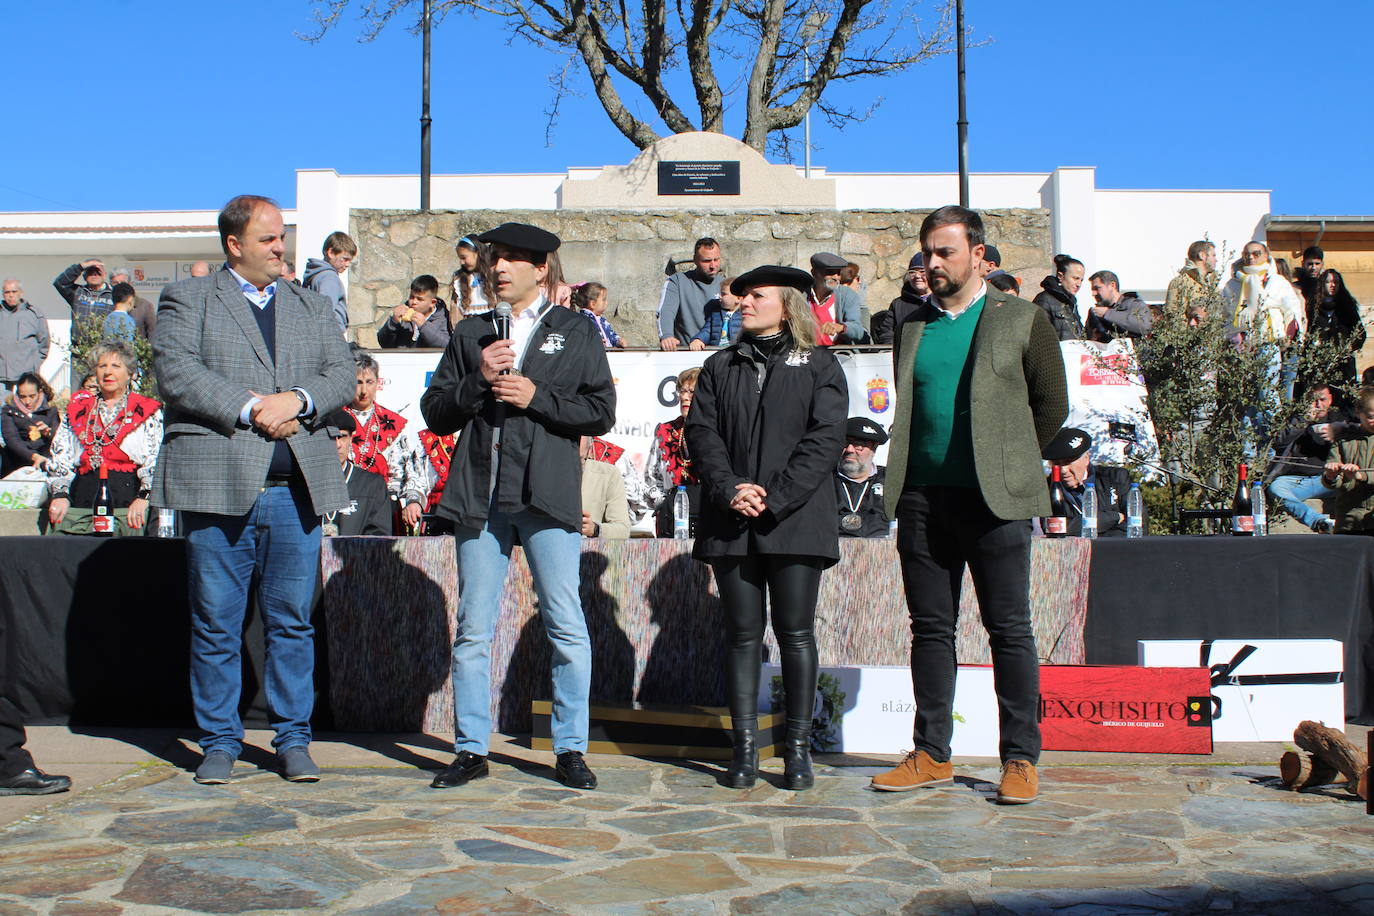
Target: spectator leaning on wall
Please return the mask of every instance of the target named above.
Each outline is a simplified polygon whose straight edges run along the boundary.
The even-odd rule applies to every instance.
[[[686,272],[673,274],[665,282],[658,310],[658,333],[661,349],[667,351],[676,350],[696,336],[704,325],[706,304],[719,297],[722,254],[720,244],[714,238],[705,237],[698,239],[694,247],[694,267]]]
[[[341,279],[357,256],[358,246],[346,232],[336,231],[328,236],[322,247],[323,258],[311,258],[307,260],[303,284],[305,288],[325,295],[333,304],[333,312],[342,330],[346,333],[348,326],[348,316],[345,293]]]

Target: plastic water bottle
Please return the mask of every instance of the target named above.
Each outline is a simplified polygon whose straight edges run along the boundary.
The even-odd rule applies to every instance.
[[[690,539],[689,525],[690,521],[690,502],[684,485],[679,485],[674,497],[673,514],[673,530],[675,539]]]
[[[1144,536],[1143,515],[1143,497],[1140,491],[1138,483],[1132,483],[1128,496],[1127,507],[1127,538],[1139,538]]]
[[[1265,492],[1262,483],[1257,480],[1252,485],[1251,491],[1252,505],[1252,513],[1254,521],[1254,535],[1258,537],[1267,535],[1267,511],[1265,501]]]
[[[176,536],[176,525],[175,510],[164,508],[158,508],[158,523],[156,531],[156,536],[162,538],[172,538]]]
[[[1095,480],[1090,474],[1086,481],[1081,506],[1082,510],[1081,537],[1086,538],[1096,538],[1098,533],[1097,496],[1095,488]]]

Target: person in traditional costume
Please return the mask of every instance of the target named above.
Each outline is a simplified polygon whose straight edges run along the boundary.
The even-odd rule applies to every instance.
[[[139,363],[128,342],[115,339],[102,341],[89,352],[88,360],[96,379],[97,393],[81,390],[73,396],[54,440],[47,469],[51,496],[47,515],[54,534],[91,534],[94,506],[101,488],[101,471],[106,472],[111,505],[114,509],[116,535],[128,535],[142,529],[147,519],[150,489],[163,434],[163,421],[160,402],[129,390]]]
[[[401,521],[405,529],[413,531],[420,523],[430,488],[427,459],[418,439],[406,432],[407,420],[399,414],[376,403],[379,374],[378,362],[369,354],[358,349],[355,354],[357,387],[354,400],[345,408],[355,420],[352,460],[357,469],[378,474],[386,481],[389,496],[399,504]]]

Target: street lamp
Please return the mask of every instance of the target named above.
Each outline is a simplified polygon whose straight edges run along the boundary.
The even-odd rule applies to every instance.
[[[957,58],[957,74],[958,120],[957,124],[958,144],[959,194],[960,206],[968,208],[970,204],[968,163],[968,145],[965,82],[965,34],[963,18],[963,0],[956,0]]]
[[[430,80],[432,0],[424,0],[422,27],[423,40],[422,61],[422,110],[420,119],[421,137],[420,160],[420,209],[427,212],[431,207],[430,115]]]

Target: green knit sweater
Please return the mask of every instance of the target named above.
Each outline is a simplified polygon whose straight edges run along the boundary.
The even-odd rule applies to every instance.
[[[906,485],[933,485],[977,488],[978,483],[974,461],[970,415],[970,391],[973,368],[972,343],[986,299],[984,295],[955,318],[940,310],[926,325],[914,366],[910,439]]]

